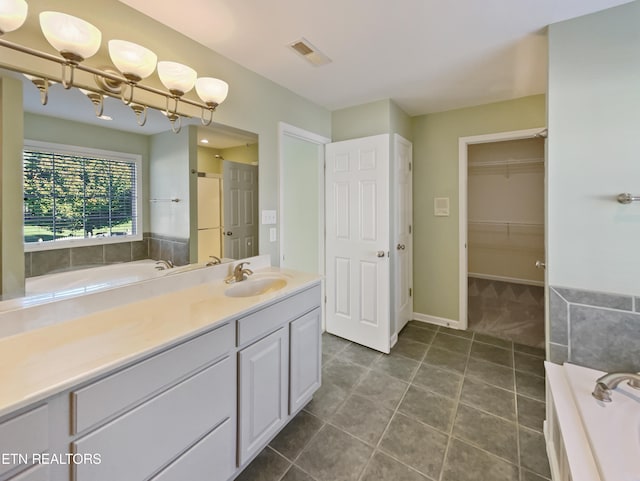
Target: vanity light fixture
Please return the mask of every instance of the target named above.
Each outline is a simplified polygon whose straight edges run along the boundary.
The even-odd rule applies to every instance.
[[[95,54],[99,49],[102,37],[101,31],[88,22],[73,16],[58,12],[47,11],[39,13],[40,23],[43,34],[47,40],[60,54],[67,61],[62,64],[62,84],[65,89],[69,89],[73,84],[75,67],[81,62]],[[66,71],[69,67],[69,79],[66,78]]]
[[[197,77],[196,71],[190,67],[177,62],[165,61],[160,61],[157,65],[158,74],[162,84],[171,92],[171,97],[166,96],[166,109],[167,117],[171,120],[170,114],[177,114],[178,104],[180,98],[194,87]],[[172,129],[176,134],[181,130],[181,117],[177,115],[177,119],[171,121]],[[173,110],[169,108],[169,104],[170,98],[174,100]]]
[[[165,99],[164,115],[170,120],[172,131],[179,133],[181,126],[181,118],[189,116],[179,112],[178,108],[181,103],[201,109],[201,121],[203,125],[211,124],[214,110],[227,98],[229,85],[222,80],[210,77],[197,78],[197,74],[191,67],[175,62],[157,62],[157,55],[147,48],[128,41],[115,39],[108,42],[109,55],[117,71],[109,67],[96,68],[83,64],[84,60],[96,54],[101,44],[102,34],[98,28],[85,20],[60,12],[46,11],[39,14],[40,28],[48,42],[55,48],[59,55],[54,55],[0,38],[0,46],[61,65],[62,69],[61,82],[66,90],[74,86],[74,74],[77,70],[94,75],[98,90],[86,89],[82,91],[93,103],[98,117],[103,118],[104,96],[118,97],[136,113],[138,125],[146,124],[147,108],[155,104],[134,100],[134,90],[138,89]],[[28,8],[26,0],[0,0],[0,35],[20,28],[26,20]],[[40,91],[42,105],[47,105],[49,86],[56,81],[45,77],[35,77],[18,67],[7,67],[26,75]],[[161,81],[167,91],[142,84],[141,81],[151,75],[157,69]],[[183,96],[195,86],[200,102]]]
[[[55,83],[47,79],[34,76],[27,74],[23,75],[32,82],[38,89],[40,93],[41,105],[47,105],[48,101],[48,91],[49,87]]]
[[[220,103],[221,103],[226,99],[228,92],[228,84],[222,80],[216,78],[206,77],[197,78],[195,85],[197,94],[200,98],[208,107],[210,114],[209,118],[205,120],[205,109],[202,109],[201,121],[203,125],[207,126],[211,124],[213,117],[213,113]]]
[[[132,109],[136,116],[137,122],[139,126],[143,126],[146,124],[147,116],[147,106],[142,104],[136,103],[130,103],[129,105],[131,109]]]
[[[0,35],[20,28],[26,19],[28,10],[28,6],[25,0],[4,0],[0,2]]]
[[[121,92],[121,97],[124,103],[128,105],[133,101],[133,93],[135,85],[143,79],[151,75],[156,68],[157,60],[157,55],[147,48],[134,43],[122,40],[110,40],[108,43],[109,54],[112,61],[116,67],[127,80],[130,87],[129,92],[129,96],[125,97],[124,88]]]
[[[100,118],[103,116],[104,108],[104,96],[100,93],[98,93],[84,89],[79,89],[82,93],[86,95],[95,107],[96,117]]]

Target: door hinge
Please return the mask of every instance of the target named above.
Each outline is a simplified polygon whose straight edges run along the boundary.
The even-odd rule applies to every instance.
[[[412,232],[412,227],[413,226],[409,225],[409,234],[413,233]]]
[[[412,288],[409,288],[409,297],[412,297]]]
[[[413,163],[409,162],[409,171],[413,170],[412,169],[412,164]]]
[[[324,302],[327,303],[327,296],[324,297]]]

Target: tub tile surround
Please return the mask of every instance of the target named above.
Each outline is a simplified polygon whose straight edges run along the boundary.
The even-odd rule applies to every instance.
[[[400,333],[398,342],[386,356],[327,333],[323,334],[323,384],[313,399],[249,466],[237,480],[285,481],[294,480],[317,481],[348,480],[359,481],[475,481],[482,479],[497,481],[547,481],[550,476],[542,430],[545,414],[543,364],[544,351],[468,331],[458,331],[413,321]],[[516,385],[516,379],[521,374],[537,380]],[[453,342],[445,336],[455,337],[464,343]],[[504,355],[496,353],[492,348],[503,350]]]
[[[25,252],[25,277],[31,277],[88,267],[141,260],[150,258],[156,260],[163,259],[172,261],[177,266],[189,264],[189,239],[166,236],[153,233],[144,233],[141,241],[121,242],[92,246],[87,246],[29,252]]]
[[[637,347],[640,343],[640,324],[639,297],[630,296],[557,287],[550,287],[549,292],[549,358],[552,362],[560,364],[566,361],[580,365],[604,371],[640,371],[640,359],[637,353]]]
[[[163,259],[172,261],[176,265],[181,266],[189,263],[189,239],[180,238],[151,233],[145,233],[145,237],[148,241],[149,250],[148,257],[155,260]]]
[[[25,277],[31,277],[88,267],[141,260],[149,258],[149,241],[146,237],[139,241],[125,242],[91,246],[87,246],[29,252],[25,252]]]

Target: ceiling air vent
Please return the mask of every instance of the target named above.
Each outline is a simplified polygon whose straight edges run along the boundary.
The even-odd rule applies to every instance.
[[[331,59],[312,45],[308,40],[302,38],[290,44],[289,47],[313,65],[316,66],[320,66],[325,65],[331,62]]]

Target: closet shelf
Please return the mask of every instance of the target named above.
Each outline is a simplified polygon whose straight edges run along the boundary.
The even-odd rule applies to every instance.
[[[526,159],[520,159],[500,160],[496,161],[474,162],[470,161],[468,164],[469,168],[481,167],[500,166],[511,166],[531,164],[544,164],[544,158],[530,158]]]
[[[514,222],[508,221],[499,221],[477,220],[469,220],[468,222],[469,224],[478,225],[504,226],[507,227],[542,227],[545,225],[542,223]]]

